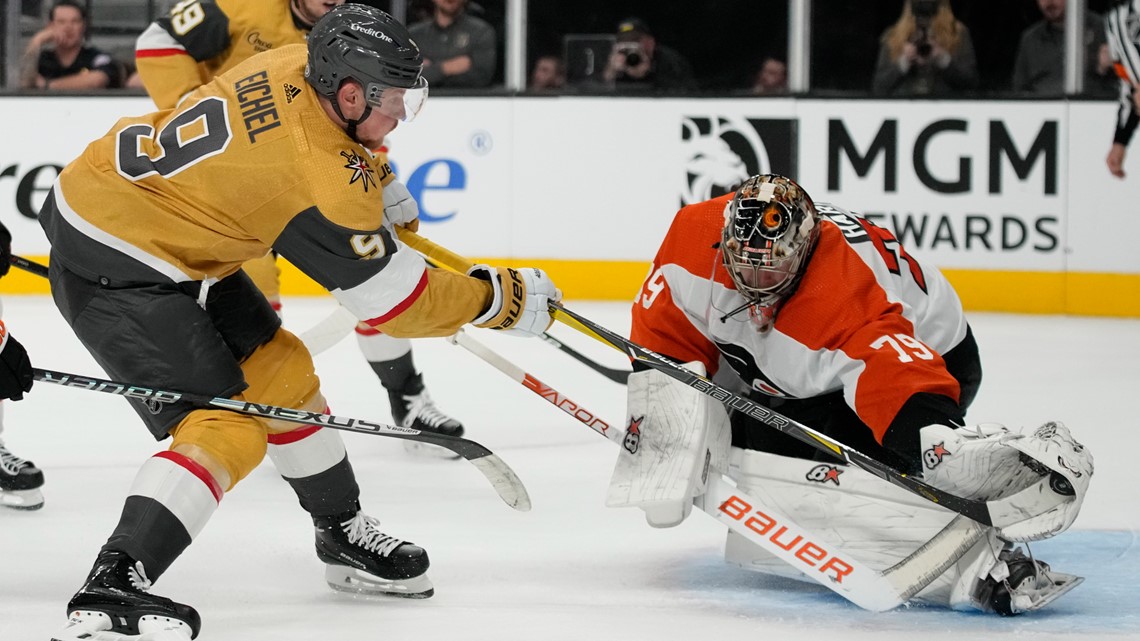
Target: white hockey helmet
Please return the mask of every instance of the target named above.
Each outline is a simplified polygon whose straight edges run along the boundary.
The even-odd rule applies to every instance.
[[[770,307],[792,292],[802,276],[819,236],[819,215],[810,197],[797,183],[783,176],[772,174],[752,176],[743,183],[725,209],[725,223],[722,234],[721,250],[724,264],[737,290],[754,305]]]

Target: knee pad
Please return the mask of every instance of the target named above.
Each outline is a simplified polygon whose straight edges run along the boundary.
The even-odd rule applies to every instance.
[[[226,470],[230,477],[229,490],[254,469],[265,456],[267,447],[266,425],[258,418],[223,410],[197,410],[192,412],[172,431],[173,441],[171,449],[181,446],[192,445],[204,451],[220,466]]]
[[[248,387],[238,398],[253,403],[276,405],[288,408],[320,412],[325,410],[326,404],[319,387],[319,379],[316,374],[311,356],[301,340],[288,331],[280,329],[271,340],[258,348],[241,365]],[[270,419],[260,419],[265,421],[270,433],[286,432],[298,428],[300,424]]]

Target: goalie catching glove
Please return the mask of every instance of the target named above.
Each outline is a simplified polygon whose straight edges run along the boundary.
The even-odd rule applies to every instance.
[[[1013,516],[1021,520],[999,529],[1000,536],[1011,541],[1034,541],[1051,537],[1067,529],[1074,521],[1079,511],[1094,469],[1092,454],[1073,438],[1068,428],[1060,422],[1049,422],[1029,433],[1018,433],[996,424],[986,424],[955,429],[942,425],[927,426],[920,431],[925,481],[939,488],[966,497],[989,501],[1007,523]]]
[[[491,305],[471,322],[478,327],[503,330],[515,335],[530,337],[542,335],[553,321],[549,308],[550,302],[559,302],[562,295],[543,270],[534,268],[515,269],[511,268],[494,268],[487,265],[475,265],[468,270],[467,275],[489,282],[494,290]]]

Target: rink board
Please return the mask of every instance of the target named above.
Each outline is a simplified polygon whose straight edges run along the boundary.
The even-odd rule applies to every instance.
[[[816,199],[862,213],[895,233],[911,253],[946,272],[971,310],[1140,316],[1140,255],[1130,247],[1140,228],[1133,204],[1137,183],[1113,179],[1103,167],[1115,116],[1114,103],[1046,101],[903,101],[775,99],[626,99],[595,97],[488,98],[433,98],[419,119],[398,129],[390,139],[395,170],[421,204],[424,234],[453,250],[482,260],[546,267],[570,298],[631,301],[678,206],[724,193],[748,174],[771,171],[796,176]],[[142,97],[0,97],[0,218],[13,231],[15,253],[44,260],[48,247],[34,217],[60,167],[81,152],[86,142],[108,130],[120,115],[147,112],[151,103]],[[312,282],[286,266],[282,291],[295,294],[321,293]],[[47,291],[35,278],[7,279],[0,287],[6,293]],[[1140,170],[1130,156],[1127,169]]]

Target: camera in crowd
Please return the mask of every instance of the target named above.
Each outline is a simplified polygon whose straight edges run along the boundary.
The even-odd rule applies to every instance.
[[[621,42],[616,45],[617,51],[623,58],[626,67],[635,67],[639,65],[644,61],[645,53],[639,43],[635,42]]]
[[[916,47],[916,53],[921,58],[928,58],[932,52],[932,45],[930,39],[930,28],[939,6],[939,0],[912,0],[912,10],[915,18],[916,30],[913,40]]]

